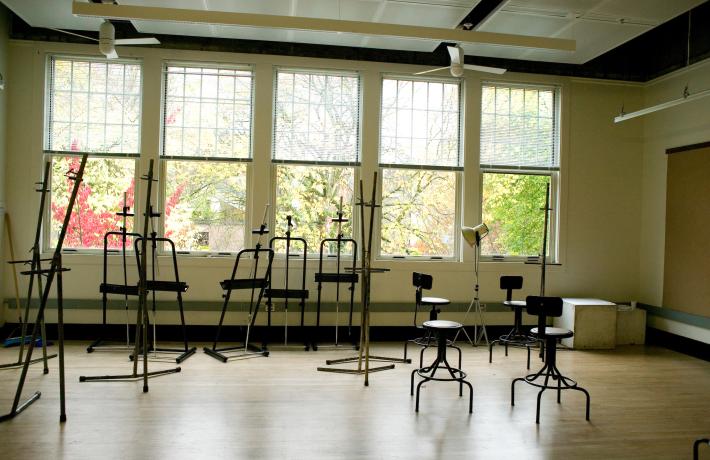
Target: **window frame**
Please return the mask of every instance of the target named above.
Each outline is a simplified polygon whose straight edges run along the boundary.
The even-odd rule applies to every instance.
[[[42,170],[46,162],[52,163],[54,158],[71,157],[79,157],[84,154],[88,154],[88,159],[132,159],[134,164],[134,198],[140,195],[140,183],[138,179],[139,161],[142,155],[143,115],[143,95],[145,73],[144,68],[144,60],[140,58],[127,58],[109,59],[91,55],[59,53],[46,53],[44,61],[44,78],[42,158]],[[138,120],[139,118],[137,143],[138,151],[134,153],[116,152],[96,152],[79,150],[75,151],[49,149],[51,116],[53,109],[53,97],[51,93],[54,80],[52,74],[52,64],[54,59],[84,62],[98,62],[108,64],[134,64],[140,67]],[[51,191],[49,191],[43,212],[40,244],[42,251],[46,252],[55,248],[51,243],[52,214],[51,209]],[[62,248],[62,254],[81,254],[94,255],[103,254],[103,248]],[[131,232],[135,231],[136,221],[134,217],[131,227],[125,230]],[[50,170],[48,187],[52,189],[52,175]],[[132,252],[133,248],[128,245],[125,251]],[[138,204],[136,200],[133,210],[134,214]],[[118,208],[116,212],[122,211]]]
[[[359,238],[360,234],[359,227],[360,218],[357,206],[358,185],[361,177],[363,150],[362,134],[363,130],[363,81],[361,71],[349,69],[298,67],[273,65],[273,75],[271,139],[270,166],[271,190],[274,203],[269,213],[270,228],[274,229],[272,236],[281,236],[275,234],[277,226],[277,207],[278,193],[277,170],[279,166],[286,166],[342,167],[353,169],[353,195],[349,204],[352,210],[352,215],[344,217],[349,218],[352,228],[352,234],[350,238],[355,239],[361,245]],[[278,86],[277,82],[279,71],[292,72],[313,75],[338,76],[349,76],[357,78],[358,98],[357,136],[356,161],[314,161],[279,159],[274,159],[277,116]],[[308,260],[319,260],[319,247],[310,247],[306,256]],[[344,253],[340,260],[352,260],[353,255]],[[275,257],[279,259],[285,259],[285,253],[276,251]],[[325,263],[332,258],[324,257]],[[294,237],[300,236],[296,230]]]
[[[384,185],[384,169],[424,170],[431,171],[450,171],[455,173],[454,231],[452,235],[454,243],[452,254],[448,256],[433,256],[391,255],[382,253],[382,227],[383,219],[381,206],[376,213],[376,224],[372,234],[376,236],[374,251],[376,255],[376,260],[389,261],[427,261],[458,262],[462,261],[462,248],[459,233],[463,220],[463,174],[465,166],[465,155],[464,148],[465,138],[464,134],[465,124],[465,80],[457,77],[446,77],[418,76],[409,74],[384,73],[380,74],[380,98],[378,120],[378,135],[377,168],[379,179],[377,198],[382,204]],[[382,126],[384,79],[442,83],[456,83],[458,87],[458,161],[461,166],[421,166],[423,165],[381,163],[380,158],[382,147]]]
[[[483,192],[484,174],[489,173],[546,176],[550,177],[550,204],[551,210],[548,223],[547,256],[546,264],[558,264],[560,260],[560,243],[561,195],[560,191],[562,163],[561,133],[562,113],[562,85],[555,84],[482,80],[479,88],[482,94],[484,86],[505,86],[511,88],[549,89],[553,91],[553,118],[554,122],[553,135],[553,144],[558,160],[558,167],[553,167],[491,166],[481,165],[479,156],[479,182],[478,221],[483,223]],[[481,262],[518,262],[539,263],[541,254],[522,256],[517,256],[501,254],[481,254],[480,258]],[[479,153],[481,143],[482,117],[479,127]],[[482,97],[479,111],[482,115]]]
[[[160,183],[158,190],[158,203],[160,211],[160,216],[157,221],[158,233],[161,237],[165,236],[166,181],[162,179],[167,177],[167,161],[189,161],[213,163],[223,162],[230,163],[246,163],[245,192],[245,219],[243,239],[246,249],[251,233],[249,229],[252,210],[250,196],[253,183],[252,179],[254,146],[254,113],[255,91],[255,70],[253,64],[237,63],[226,63],[202,61],[163,60],[161,64],[161,88],[159,132],[158,168]],[[249,153],[247,158],[234,158],[170,155],[164,155],[165,143],[165,113],[167,102],[167,70],[169,66],[235,70],[249,71],[251,80],[250,91],[250,106]],[[218,257],[231,257],[240,251],[207,251],[181,250],[176,248],[176,255],[199,258]],[[170,255],[169,251],[161,245],[158,251],[160,255]]]

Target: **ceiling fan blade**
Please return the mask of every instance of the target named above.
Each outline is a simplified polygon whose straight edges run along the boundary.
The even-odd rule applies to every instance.
[[[146,38],[141,38],[119,39],[115,39],[115,45],[160,45],[160,41],[153,37],[148,37]]]
[[[464,58],[464,50],[458,46],[448,46],[447,48],[450,55],[452,65],[453,64],[463,64]]]
[[[108,59],[116,59],[119,57],[117,53],[114,48],[114,50],[111,53],[107,54],[106,57]]]
[[[428,70],[420,72],[414,73],[414,75],[421,75],[430,73],[443,70],[447,70],[451,68],[448,66],[446,67],[442,67]]]
[[[469,64],[465,64],[463,67],[466,69],[471,70],[488,73],[501,74],[505,73],[508,69],[494,67],[474,65]]]
[[[96,42],[100,41],[98,39],[79,34],[72,32],[60,29],[51,28],[47,28],[50,30],[78,37],[88,40]]]

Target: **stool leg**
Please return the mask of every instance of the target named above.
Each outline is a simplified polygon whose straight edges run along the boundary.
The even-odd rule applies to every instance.
[[[415,411],[418,412],[419,410],[419,401],[420,389],[421,385],[427,380],[423,380],[417,385],[416,392],[416,400]]]
[[[404,342],[404,354],[403,358],[406,362],[407,357],[407,353],[408,343],[409,342],[408,340]]]
[[[489,345],[489,363],[492,363],[492,352],[493,346],[496,342],[495,340],[493,341],[491,341]]]
[[[472,413],[472,406],[473,390],[472,386],[469,382],[462,379],[461,381],[468,386],[469,390],[469,395],[470,393],[469,400],[469,413]]]
[[[526,346],[527,350],[527,368],[529,371],[530,367],[530,358],[531,354],[530,347],[529,345]]]
[[[561,386],[562,380],[561,376],[558,376],[557,381],[558,381],[557,396],[557,403],[560,404],[561,402]]]
[[[508,354],[508,344],[507,342],[504,344],[505,348],[505,355],[507,358]]]
[[[516,378],[512,381],[511,388],[511,406],[514,406],[514,393],[515,383],[518,381],[522,381],[525,379],[518,377],[520,378]]]
[[[542,388],[539,392],[537,398],[536,417],[536,424],[539,424],[540,416],[540,411],[541,397],[546,388]]]
[[[414,395],[414,378],[415,374],[417,371],[417,369],[414,369],[411,374],[410,391],[410,395]]]

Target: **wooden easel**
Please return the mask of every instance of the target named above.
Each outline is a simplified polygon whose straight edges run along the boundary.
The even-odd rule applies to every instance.
[[[394,363],[406,363],[404,359],[370,355],[370,289],[371,273],[386,273],[389,269],[371,267],[372,238],[375,213],[375,208],[380,207],[376,202],[377,172],[374,172],[372,193],[370,202],[364,202],[363,183],[360,179],[360,196],[357,204],[360,208],[362,237],[363,241],[362,247],[361,267],[355,270],[361,275],[361,321],[359,354],[353,357],[326,361],[326,365],[340,364],[358,362],[357,369],[349,369],[330,367],[317,367],[318,371],[364,375],[364,385],[369,387],[369,373],[393,369],[395,364],[389,364],[370,368],[370,360]],[[365,230],[365,207],[370,208],[369,224],[367,234]]]

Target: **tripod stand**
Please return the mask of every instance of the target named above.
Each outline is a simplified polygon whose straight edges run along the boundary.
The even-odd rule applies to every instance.
[[[140,258],[138,292],[139,300],[138,304],[135,331],[133,369],[131,374],[95,376],[80,376],[79,382],[125,380],[130,381],[143,380],[143,392],[149,392],[148,378],[163,375],[180,372],[180,367],[148,372],[148,327],[149,323],[147,301],[148,284],[147,273],[147,239],[143,238],[140,242]],[[150,159],[148,174],[140,178],[147,181],[147,187],[144,217],[143,222],[143,235],[148,234],[152,207],[151,202],[152,185],[154,181],[154,160]],[[139,350],[142,350],[143,370],[140,374],[138,371],[138,362]]]
[[[0,416],[0,422],[12,419],[40,398],[41,394],[38,390],[27,400],[20,404],[20,400],[29,367],[32,362],[32,355],[40,328],[44,323],[44,315],[49,295],[55,276],[57,277],[57,315],[60,400],[60,422],[66,421],[65,396],[64,355],[63,294],[62,272],[69,270],[62,267],[61,251],[70,221],[73,208],[83,176],[84,170],[88,155],[84,154],[82,157],[78,172],[69,171],[66,176],[74,183],[67,207],[49,269],[42,269],[38,260],[33,259],[31,270],[23,273],[32,276],[46,276],[46,283],[42,292],[40,305],[36,318],[31,338],[10,412]],[[46,162],[44,180],[42,189],[43,197],[47,190],[48,172],[51,167],[51,162]],[[37,235],[41,229],[41,214],[37,229]],[[37,247],[36,253],[40,252]]]
[[[358,204],[361,216],[361,228],[363,241],[362,248],[361,268],[357,270],[361,276],[361,303],[362,307],[361,318],[359,354],[355,357],[325,361],[328,365],[358,362],[357,369],[350,369],[323,367],[318,367],[317,370],[326,372],[356,374],[365,374],[364,385],[369,387],[369,373],[393,369],[395,364],[389,364],[371,368],[370,360],[377,361],[405,363],[406,359],[383,357],[370,355],[370,335],[369,331],[370,319],[370,282],[372,273],[383,273],[390,270],[382,268],[375,268],[371,266],[371,253],[375,208],[381,206],[376,204],[377,172],[374,172],[372,195],[370,202],[365,202],[363,195],[363,183],[360,179],[360,196]],[[370,208],[370,217],[367,238],[365,231],[365,207]]]
[[[481,241],[488,233],[488,228],[483,222],[475,227],[462,227],[462,236],[467,243],[474,248],[474,270],[475,278],[474,297],[467,309],[462,322],[466,325],[466,320],[473,307],[477,318],[478,323],[474,323],[474,340],[472,340],[463,326],[454,337],[453,342],[455,343],[458,336],[462,330],[467,340],[472,346],[476,346],[480,343],[481,339],[485,339],[486,346],[489,344],[483,313],[483,308],[480,303],[479,294],[479,281],[480,249]]]

